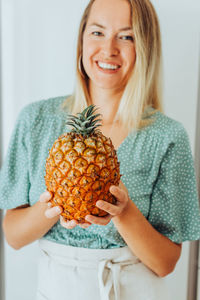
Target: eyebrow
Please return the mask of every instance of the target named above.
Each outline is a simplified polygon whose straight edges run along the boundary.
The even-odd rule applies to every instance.
[[[106,27],[100,24],[96,23],[93,23],[89,25],[89,27],[94,26],[101,27],[99,28],[106,29]],[[125,31],[132,30],[132,27],[129,26],[119,29],[119,31]]]

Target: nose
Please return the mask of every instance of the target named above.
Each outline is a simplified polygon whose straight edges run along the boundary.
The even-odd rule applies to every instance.
[[[102,48],[101,46],[102,51],[106,57],[111,57],[115,56],[119,54],[119,49],[117,45],[117,40],[116,42],[115,38],[109,38],[103,41],[102,42]]]

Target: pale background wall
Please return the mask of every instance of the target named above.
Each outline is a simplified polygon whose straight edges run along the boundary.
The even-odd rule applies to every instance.
[[[77,30],[81,12],[89,0],[68,1],[64,0],[40,0],[2,0],[3,24],[2,30],[3,40],[3,151],[5,157],[8,142],[17,116],[23,106],[33,101],[54,96],[70,94],[73,89],[75,49]],[[200,0],[153,0],[159,16],[163,37],[165,100],[165,106],[166,114],[182,122],[190,136],[191,145],[194,152],[195,125],[197,98],[198,68],[200,13]],[[6,300],[33,300],[36,285],[38,248],[36,242],[19,251],[15,251],[5,244],[6,255],[5,259],[6,269]],[[189,243],[184,243],[182,257],[178,263],[176,271],[166,279],[170,288],[172,300],[186,300],[188,256]]]

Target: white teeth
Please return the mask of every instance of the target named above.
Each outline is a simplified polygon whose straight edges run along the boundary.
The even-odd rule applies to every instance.
[[[106,64],[107,63],[98,62],[99,67],[103,69],[108,69],[115,70],[119,68],[120,67],[116,65]]]

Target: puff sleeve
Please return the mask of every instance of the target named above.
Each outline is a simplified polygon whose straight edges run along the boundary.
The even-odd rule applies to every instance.
[[[173,134],[173,138],[169,144],[161,162],[157,178],[154,184],[150,202],[150,210],[148,218],[149,222],[154,226],[154,228],[174,242],[179,243],[188,240],[196,240],[200,238],[200,215],[194,164],[189,142],[188,136],[183,126],[180,123]]]
[[[19,115],[14,129],[12,133],[6,157],[2,167],[0,171],[0,209],[9,209],[14,208],[21,205],[29,203],[29,191],[30,181],[29,183],[28,156],[27,142],[29,127],[28,121],[28,116],[26,108],[24,108]]]

